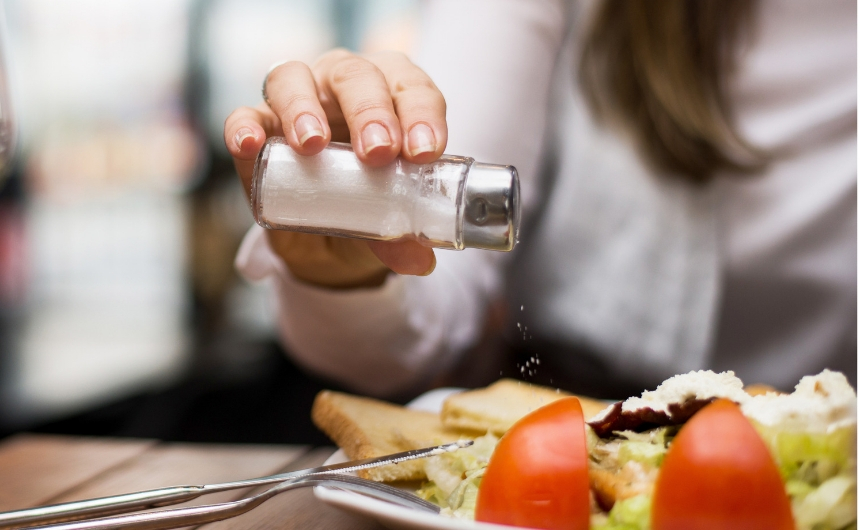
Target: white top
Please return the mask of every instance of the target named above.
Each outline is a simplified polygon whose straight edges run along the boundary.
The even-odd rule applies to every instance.
[[[248,279],[274,278],[280,309],[280,328],[288,350],[306,367],[369,394],[382,395],[405,390],[446,368],[479,337],[487,304],[505,293],[534,336],[596,349],[620,373],[658,381],[673,374],[703,368],[735,371],[742,379],[790,388],[803,376],[828,367],[856,372],[856,118],[857,112],[856,3],[850,0],[762,0],[756,35],[743,54],[739,74],[731,89],[741,132],[754,144],[772,150],[778,156],[761,177],[719,175],[710,186],[698,186],[648,170],[625,137],[594,123],[575,82],[582,29],[594,7],[588,0],[570,5],[562,0],[433,0],[423,6],[423,50],[418,60],[447,97],[450,138],[447,151],[487,162],[513,164],[519,169],[526,221],[521,244],[510,254],[474,250],[437,252],[437,268],[430,277],[390,277],[382,287],[344,292],[309,287],[294,280],[266,245],[260,228],[251,229],[236,261]],[[549,159],[553,170],[540,172],[540,163]]]

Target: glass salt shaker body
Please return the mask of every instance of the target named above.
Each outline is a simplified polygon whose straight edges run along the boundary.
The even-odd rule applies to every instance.
[[[508,251],[515,246],[520,214],[518,177],[515,167],[475,162],[472,158],[446,155],[430,164],[414,164],[400,158],[383,167],[369,167],[360,162],[348,144],[332,143],[316,156],[297,155],[282,137],[272,137],[267,140],[256,161],[252,184],[252,207],[255,220],[263,227],[325,235],[380,240],[414,239],[427,246],[460,250],[466,247]]]

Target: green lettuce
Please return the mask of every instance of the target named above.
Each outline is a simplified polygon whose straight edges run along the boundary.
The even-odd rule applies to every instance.
[[[846,426],[827,433],[787,432],[776,427],[764,426],[754,423],[773,455],[786,486],[786,491],[790,498],[797,530],[831,530],[856,528],[857,510],[856,429],[855,425]]]
[[[478,489],[489,459],[499,439],[491,433],[475,439],[473,446],[453,452],[441,454],[427,459],[424,466],[428,479],[415,494],[442,507],[444,514],[458,518],[473,519]]]
[[[626,439],[619,445],[618,456],[618,462],[622,466],[631,460],[637,462],[648,468],[659,468],[668,449],[668,444],[678,429],[668,427],[660,427],[641,433],[630,431],[619,431],[614,434]]]
[[[592,530],[650,530],[651,495],[640,495],[622,500],[616,502],[606,518],[599,518],[593,517],[591,526]]]

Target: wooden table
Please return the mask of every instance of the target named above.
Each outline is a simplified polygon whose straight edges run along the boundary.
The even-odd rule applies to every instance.
[[[169,443],[146,440],[110,439],[21,434],[0,442],[0,511],[109,495],[172,485],[213,483],[259,476],[320,465],[335,449],[331,448],[314,449],[302,446],[220,445]],[[299,489],[278,496],[242,516],[198,527],[206,530],[271,529],[320,529],[377,530],[383,527],[373,521],[340,511],[318,501],[310,489]],[[191,501],[185,505],[204,504],[234,500],[251,494],[254,490],[238,490],[210,495]]]

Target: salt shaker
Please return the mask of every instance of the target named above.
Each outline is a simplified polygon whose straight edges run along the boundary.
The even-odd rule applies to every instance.
[[[332,143],[317,155],[304,156],[296,154],[283,137],[271,137],[266,142],[255,163],[252,185],[252,207],[255,220],[263,227],[325,235],[380,240],[414,239],[427,246],[460,250],[467,247],[504,251],[511,251],[515,245],[520,215],[518,176],[515,167],[475,162],[472,158],[446,155],[429,164],[413,164],[399,157],[384,167],[369,167],[359,160],[348,144]]]

